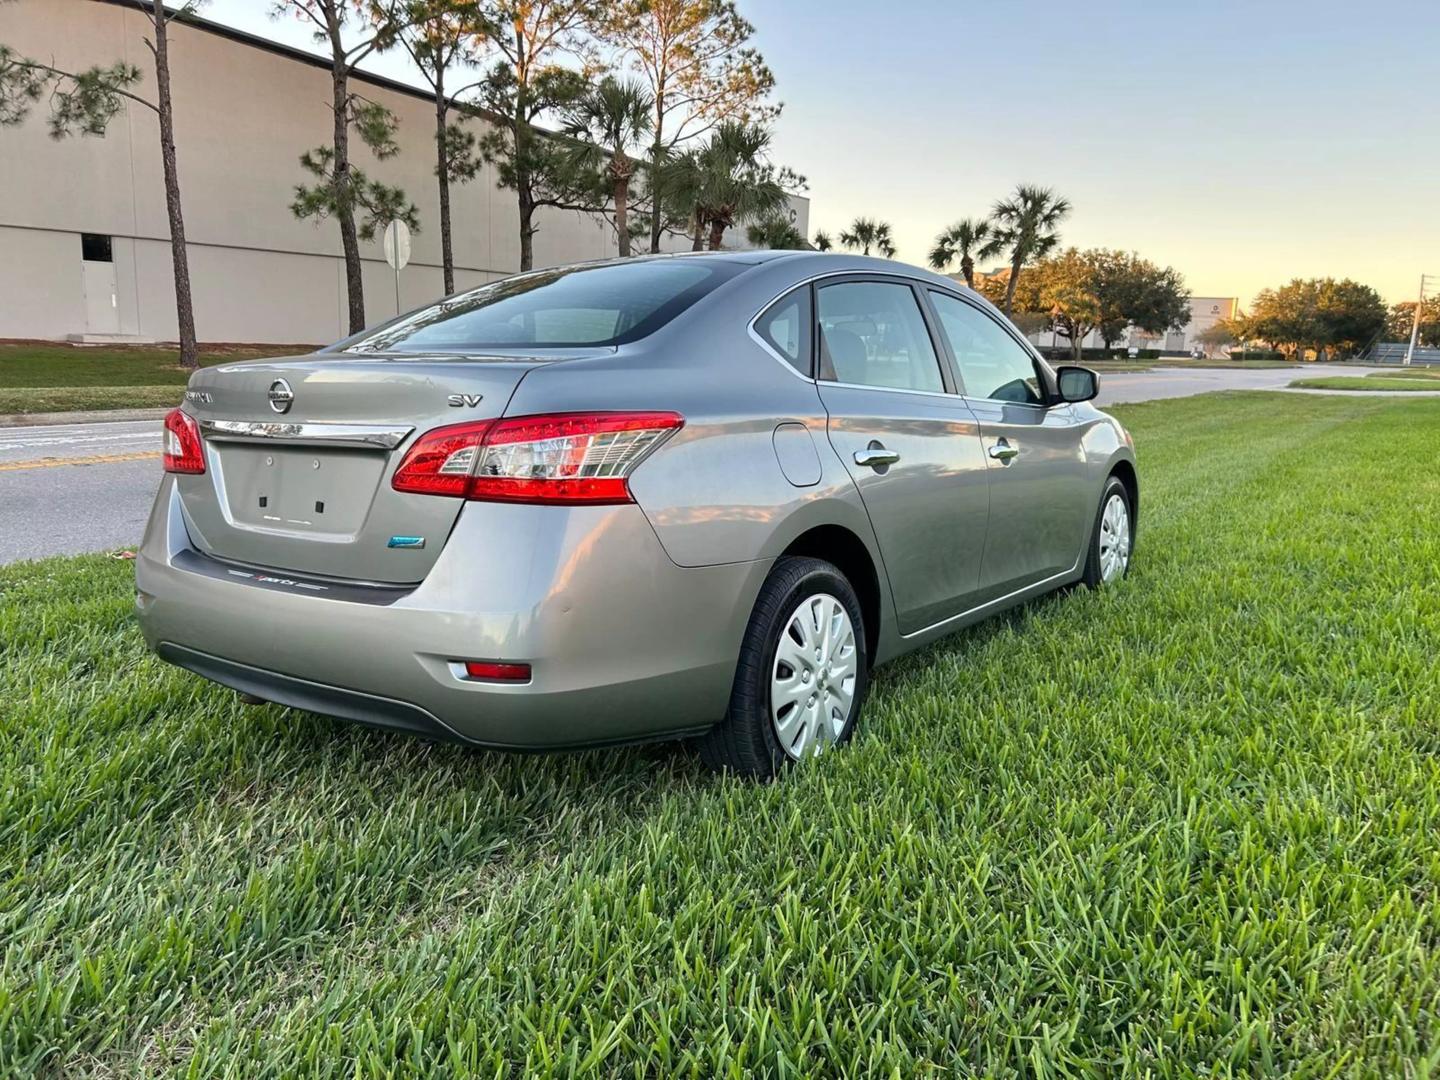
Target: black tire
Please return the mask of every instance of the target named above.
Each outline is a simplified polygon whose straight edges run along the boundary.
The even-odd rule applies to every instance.
[[[868,684],[869,659],[860,604],[851,584],[834,565],[818,559],[794,556],[779,558],[762,586],[743,639],[730,701],[724,720],[697,741],[700,756],[708,767],[762,780],[773,779],[794,762],[781,745],[771,715],[770,698],[771,677],[785,623],[807,596],[828,594],[839,601],[850,618],[855,634],[857,657],[855,684],[850,714],[835,744],[848,742],[862,711]]]
[[[1118,493],[1123,500],[1126,508],[1131,546],[1134,539],[1134,505],[1126,485],[1114,474],[1108,477],[1097,506],[1084,572],[1080,583],[1091,589],[1099,588],[1104,583],[1102,567],[1102,520],[1106,506],[1113,495]],[[1130,562],[1128,558],[1120,574],[1121,579],[1128,574]]]

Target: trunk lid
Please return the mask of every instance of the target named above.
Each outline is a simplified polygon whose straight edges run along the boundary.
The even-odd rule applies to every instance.
[[[208,555],[256,567],[357,581],[412,583],[422,580],[438,556],[464,504],[461,499],[397,492],[389,484],[395,468],[416,435],[442,425],[500,417],[524,374],[535,367],[568,356],[405,356],[317,354],[298,358],[221,365],[199,371],[190,379],[184,408],[198,421],[205,446],[206,473],[176,477],[192,543]]]

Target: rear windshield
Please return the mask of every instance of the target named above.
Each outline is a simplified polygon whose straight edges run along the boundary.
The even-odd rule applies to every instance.
[[[642,338],[659,329],[716,287],[746,269],[748,264],[709,258],[644,260],[547,270],[509,278],[447,299],[382,327],[347,346],[350,350],[416,352],[522,346],[558,347],[619,345]]]

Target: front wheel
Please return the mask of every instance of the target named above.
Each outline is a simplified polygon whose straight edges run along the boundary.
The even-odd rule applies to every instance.
[[[1094,588],[1113,583],[1123,578],[1128,572],[1133,546],[1133,512],[1128,491],[1120,479],[1113,475],[1108,478],[1100,501],[1083,578],[1084,585]]]
[[[760,591],[743,640],[730,702],[725,718],[699,741],[701,757],[710,767],[768,780],[789,766],[808,760],[849,739],[862,707],[868,683],[868,662],[862,613],[856,594],[845,576],[834,565],[814,558],[788,557],[778,560]]]

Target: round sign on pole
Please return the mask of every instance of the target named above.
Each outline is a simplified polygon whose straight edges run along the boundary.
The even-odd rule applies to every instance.
[[[386,226],[383,236],[383,247],[388,264],[398,272],[408,264],[411,254],[411,233],[406,223],[400,220],[393,220]]]

